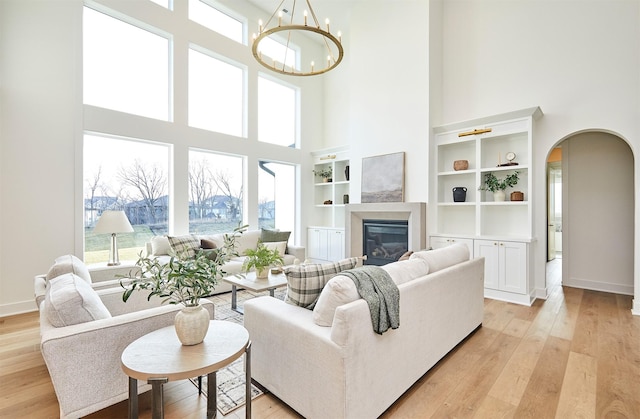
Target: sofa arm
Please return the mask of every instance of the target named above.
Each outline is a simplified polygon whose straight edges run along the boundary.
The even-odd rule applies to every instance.
[[[288,244],[286,253],[295,257],[301,264],[306,258],[306,251],[305,247],[301,246],[295,246],[289,245]]]

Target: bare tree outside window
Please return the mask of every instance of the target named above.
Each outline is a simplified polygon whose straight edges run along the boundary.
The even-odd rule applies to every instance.
[[[242,220],[243,188],[243,157],[228,155],[198,150],[191,150],[189,156],[190,228],[190,234],[207,234],[232,231]]]
[[[141,211],[137,214],[138,218],[135,223],[139,224],[141,220],[146,216],[145,223],[156,224],[161,219],[166,218],[166,206],[161,205],[161,197],[166,196],[167,184],[167,179],[165,173],[158,165],[142,163],[139,159],[135,159],[132,165],[126,166],[121,166],[118,177],[123,184],[131,187],[139,195],[135,196],[141,200],[146,212]]]

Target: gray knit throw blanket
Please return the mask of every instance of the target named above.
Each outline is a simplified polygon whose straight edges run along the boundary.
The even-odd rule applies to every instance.
[[[341,272],[339,274],[351,278],[354,282],[359,294],[367,303],[370,310],[374,333],[382,334],[390,328],[395,329],[399,327],[399,303],[400,297],[398,288],[386,271],[377,266],[366,265],[361,267]]]

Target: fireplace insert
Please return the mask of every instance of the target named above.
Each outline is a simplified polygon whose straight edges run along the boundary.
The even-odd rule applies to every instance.
[[[363,222],[363,244],[364,254],[368,257],[363,264],[381,266],[398,260],[408,249],[408,220],[381,220],[365,219]]]

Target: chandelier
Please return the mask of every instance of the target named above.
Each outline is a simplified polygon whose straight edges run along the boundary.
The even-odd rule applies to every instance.
[[[330,31],[330,21],[326,18],[325,29],[321,27],[309,0],[305,0],[307,9],[297,16],[296,0],[293,0],[290,10],[282,7],[285,0],[282,0],[274,12],[264,25],[261,19],[259,23],[259,33],[253,35],[252,53],[256,60],[262,65],[270,70],[283,74],[298,76],[309,76],[322,74],[335,68],[342,60],[344,52],[341,42],[341,35],[339,31],[335,37]],[[291,48],[294,44],[301,49],[300,52],[306,63],[300,63],[300,69],[295,61],[296,52]],[[267,39],[284,45],[284,48],[278,48],[267,51]],[[312,47],[313,43],[320,44],[318,48]]]

